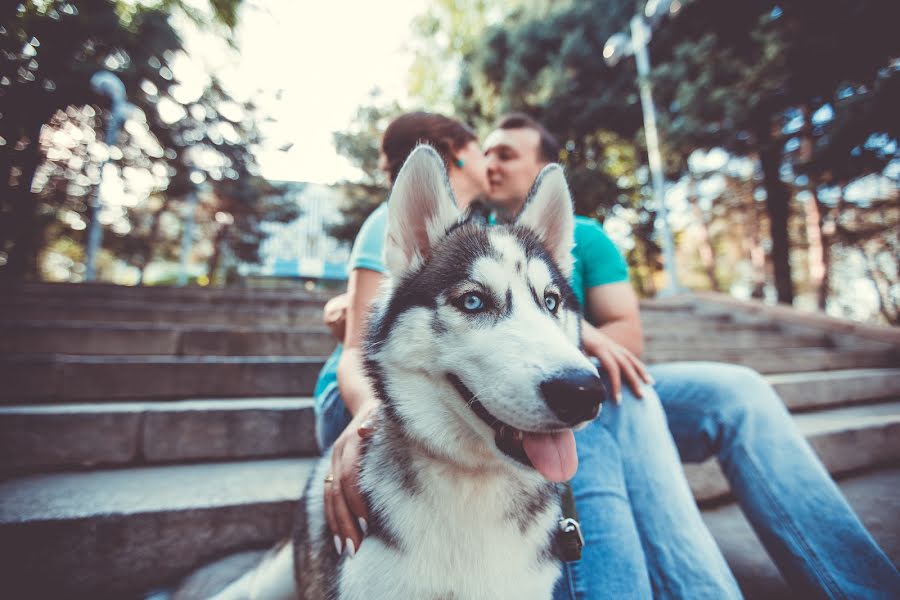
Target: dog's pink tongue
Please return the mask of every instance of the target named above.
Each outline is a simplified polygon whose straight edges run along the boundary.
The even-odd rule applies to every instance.
[[[577,469],[578,462],[574,437],[572,430],[566,430],[561,432],[547,433],[537,433],[525,432],[523,439],[523,448],[535,469],[549,481],[558,482],[567,481],[573,477]]]

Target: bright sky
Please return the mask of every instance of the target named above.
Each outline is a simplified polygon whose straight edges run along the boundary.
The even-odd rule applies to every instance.
[[[176,77],[185,82],[205,80],[204,71],[217,74],[236,99],[252,99],[260,109],[260,115],[272,117],[273,122],[264,124],[263,131],[268,141],[256,154],[264,174],[267,178],[328,183],[345,178],[355,178],[355,170],[334,151],[331,132],[345,129],[359,105],[364,104],[373,88],[380,88],[384,100],[397,99],[404,103],[407,97],[407,74],[412,58],[407,48],[411,39],[410,21],[426,9],[427,0],[383,0],[376,2],[337,0],[314,2],[303,0],[249,0],[242,12],[237,38],[238,51],[231,50],[221,39],[185,28],[184,40],[191,62],[181,61],[175,65]],[[288,152],[278,150],[289,143],[294,143]]]

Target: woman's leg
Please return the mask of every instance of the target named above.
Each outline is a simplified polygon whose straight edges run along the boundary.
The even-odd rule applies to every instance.
[[[797,428],[780,398],[758,373],[744,367],[715,363],[673,363],[651,367],[656,389],[662,401],[672,433],[684,461],[698,462],[712,456],[717,457],[739,503],[771,556],[787,580],[806,597],[853,598],[896,598],[900,589],[900,575],[860,522]]]
[[[337,383],[335,382],[326,387],[316,399],[316,425],[315,429],[317,441],[320,452],[324,453],[326,449],[330,448],[349,423],[352,418],[341,397]]]
[[[608,402],[597,421],[613,438],[619,451],[628,497],[642,544],[654,598],[724,599],[741,597],[738,586],[721,553],[703,521],[687,482],[659,400],[652,388],[646,387],[643,399],[638,399],[628,390],[623,390],[623,402],[618,407]],[[589,526],[601,529],[605,526],[604,520],[605,506],[596,506],[583,509],[576,484],[576,500],[584,524],[587,512],[592,518]],[[603,480],[605,474],[581,463],[573,484],[584,478]],[[594,568],[600,572],[594,577],[602,578],[605,566],[603,556],[598,556]],[[579,440],[578,450],[580,459],[585,452]],[[603,554],[616,551],[615,547],[603,548]]]

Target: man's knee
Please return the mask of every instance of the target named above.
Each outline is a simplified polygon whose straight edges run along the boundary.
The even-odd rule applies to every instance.
[[[702,369],[704,375],[697,380],[697,384],[707,386],[707,392],[701,395],[708,404],[704,408],[707,414],[715,414],[720,422],[733,424],[746,421],[767,421],[786,417],[788,413],[782,401],[772,387],[759,372],[745,366],[722,363],[707,363]]]
[[[665,414],[660,399],[652,386],[646,385],[641,388],[641,397],[625,385],[622,389],[622,400],[620,404],[612,400],[605,403],[598,418],[601,424],[611,430],[618,432],[617,437],[624,431],[638,432],[651,437],[668,433],[668,427]]]

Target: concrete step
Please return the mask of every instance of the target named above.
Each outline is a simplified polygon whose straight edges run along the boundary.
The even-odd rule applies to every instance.
[[[335,343],[328,330],[321,326],[293,327],[262,325],[200,325],[177,323],[131,322],[102,322],[70,320],[2,320],[0,324],[0,353],[126,354],[137,355],[292,355],[325,356],[333,350]],[[679,330],[665,330],[648,334],[647,351],[649,356],[660,355],[683,356],[688,352],[684,349],[701,347],[706,351],[771,348],[778,349],[831,346],[826,335],[789,335],[771,331],[752,331],[737,330],[716,335]]]
[[[15,296],[35,298],[60,297],[71,298],[88,298],[100,300],[112,300],[145,299],[177,301],[221,301],[225,302],[262,301],[326,300],[339,292],[309,291],[302,287],[288,288],[242,288],[236,287],[216,288],[187,286],[183,287],[171,286],[129,286],[101,283],[55,283],[34,282],[12,287],[1,287],[0,294],[7,296]]]
[[[335,341],[325,327],[294,328],[178,325],[147,323],[96,323],[88,321],[46,321],[0,321],[0,353],[30,354],[129,355],[245,356],[251,355],[302,356],[327,356],[334,349]]]
[[[311,400],[271,398],[267,399],[189,401],[162,403],[120,403],[105,405],[22,406],[0,408],[0,470],[16,472],[106,465],[128,465],[224,459],[231,460],[269,456],[307,456],[317,453]],[[900,460],[900,402],[834,409],[798,415],[796,421],[830,471],[838,474]],[[728,495],[728,485],[716,462],[711,460],[702,464],[686,466],[695,496],[703,502]]]
[[[738,507],[732,503],[718,508],[704,510],[703,517],[720,546],[747,600],[794,600],[798,597],[797,592],[790,589],[765,551],[761,543]],[[855,476],[839,482],[840,488],[850,504],[878,543],[895,565],[900,564],[900,521],[897,517],[900,511],[900,468],[894,467]]]
[[[795,420],[799,429],[808,440],[830,473],[834,475],[900,462],[900,400],[888,403],[840,408],[796,415]],[[685,469],[694,494],[698,501],[710,501],[729,495],[729,486],[717,462],[712,459],[698,465],[686,465]]]
[[[766,379],[774,388],[792,412],[807,411],[828,407],[895,398],[900,398],[900,368],[886,368],[884,369],[855,369],[815,372],[800,372],[768,375]]]
[[[736,321],[728,314],[710,315],[699,315],[691,311],[649,310],[641,309],[641,321],[647,329],[679,328],[684,325],[711,328],[717,325],[734,325]],[[760,323],[768,323],[764,320],[759,320]]]
[[[640,300],[640,310],[643,314],[645,312],[668,313],[693,313],[696,308],[696,303],[693,298],[685,297],[674,299],[644,299]]]
[[[167,307],[218,309],[234,308],[261,310],[283,310],[310,305],[324,306],[327,299],[305,297],[285,298],[254,298],[200,297],[192,298],[141,296],[125,297],[98,298],[87,296],[42,296],[14,295],[0,299],[0,308],[13,309],[28,305],[37,305],[55,307],[63,303],[69,306],[83,307],[108,305],[153,308],[160,305]]]
[[[8,355],[0,357],[0,404],[25,404],[35,402],[69,402],[164,399],[281,396],[309,396],[325,359],[318,357],[275,356],[209,357],[133,356]]]
[[[765,374],[818,371],[861,368],[892,367],[898,366],[898,356],[894,350],[821,348],[741,349],[708,349],[701,346],[677,349],[649,350],[644,355],[645,362],[649,364],[667,362],[709,360],[744,365],[755,369]]]
[[[52,298],[35,300],[15,298],[1,304],[4,320],[87,321],[106,323],[133,322],[176,323],[203,325],[279,326],[297,327],[321,325],[324,302],[313,301],[293,303],[281,306],[247,306],[227,303],[219,305],[191,303],[142,302],[114,300],[99,302],[83,299]]]
[[[874,341],[879,341],[896,347],[900,346],[900,327],[860,323],[852,320],[832,317],[817,311],[809,311],[780,304],[774,305],[756,301],[741,300],[731,296],[707,292],[693,292],[693,299],[685,298],[684,302],[694,302],[696,315],[728,313],[734,316],[735,320],[767,320],[780,324],[786,329],[825,332],[839,336]]]
[[[707,351],[724,349],[729,350],[740,349],[825,347],[829,348],[834,345],[827,335],[803,335],[782,333],[778,331],[737,329],[729,332],[723,332],[712,335],[706,332],[676,329],[646,331],[645,343],[648,353],[664,351],[679,351],[686,347],[695,348],[702,348]]]
[[[222,459],[232,460],[262,456],[308,455],[315,452],[314,419],[309,398],[225,398],[221,399],[148,402],[112,402],[93,404],[68,404],[16,405],[0,407],[0,471],[28,471],[86,467],[94,465],[118,465]],[[872,369],[776,375],[768,378],[790,409],[805,411],[835,408],[851,403],[871,402],[900,396],[900,369]]]
[[[14,321],[2,320],[0,324],[0,353],[44,353],[142,355],[280,355],[328,356],[336,343],[326,328],[319,326],[297,327],[274,326],[165,324],[146,322],[101,323],[88,321],[23,320]],[[752,350],[769,349],[782,351],[799,348],[819,348],[828,354],[834,351],[826,335],[791,335],[774,332],[740,330],[724,334],[711,336],[675,331],[648,335],[646,355],[649,361],[658,362],[698,358],[696,349],[701,347],[700,354],[715,360],[725,352],[728,356],[745,356],[747,360],[760,362]],[[844,347],[841,352],[852,351]]]
[[[289,535],[294,507],[314,459],[285,459],[236,463],[173,466],[31,476],[0,482],[0,563],[5,598],[130,597],[182,574],[228,551],[266,546]]]
[[[198,566],[230,552],[266,546],[289,535],[294,503],[300,495],[314,459],[285,459],[236,463],[138,468],[75,474],[36,475],[0,482],[0,552],[5,592],[12,597],[121,597],[158,586],[186,574]],[[741,584],[752,598],[769,598],[759,591],[783,584],[734,505],[728,506],[704,510],[704,517],[722,546]],[[900,469],[854,478],[842,486],[854,506],[894,561],[900,558],[897,495]],[[879,493],[866,495],[860,487],[871,492],[873,483]]]
[[[54,402],[201,398],[212,397],[304,396],[311,394],[319,371],[324,363],[324,357],[284,356],[85,356],[61,354],[57,355],[0,355],[0,378],[7,384],[0,388],[0,403],[23,404],[37,401]],[[729,357],[724,351],[707,358],[745,364],[767,372],[834,370],[851,367],[894,366],[893,355],[882,351],[792,349],[780,351],[755,351]],[[794,385],[789,378],[782,383],[786,388]],[[695,351],[692,359],[700,358]]]
[[[267,457],[310,456],[318,454],[312,400],[308,398],[257,398],[245,400],[230,398],[222,400],[202,400],[0,407],[0,472],[15,473],[88,468],[218,460],[237,460]]]

